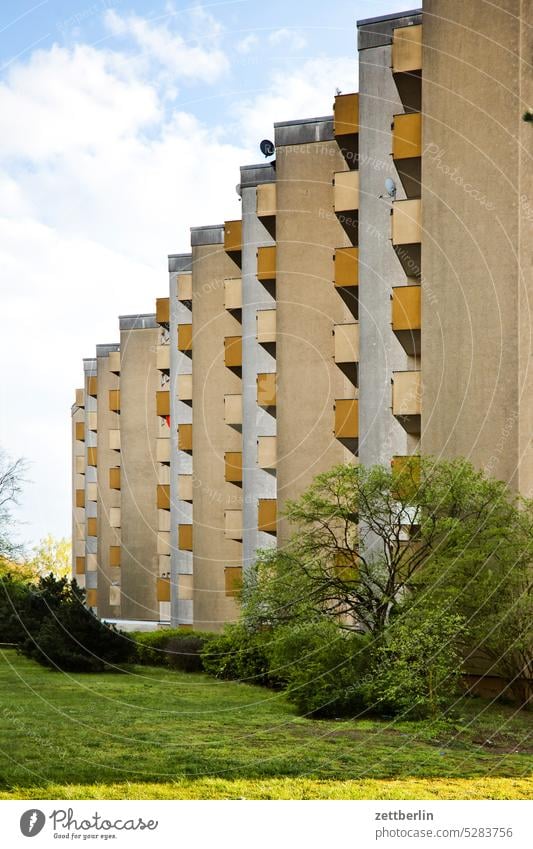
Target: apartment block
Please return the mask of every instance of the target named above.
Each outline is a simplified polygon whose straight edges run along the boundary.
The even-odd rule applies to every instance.
[[[514,2],[501,2],[487,11],[482,1],[428,0],[421,9],[358,21],[359,90],[332,94],[332,114],[274,124],[275,159],[241,167],[238,189],[242,216],[218,224],[191,228],[188,252],[168,256],[169,291],[157,301],[156,314],[120,318],[120,346],[97,346],[95,359],[84,360],[84,382],[72,410],[73,460],[73,570],[98,615],[128,626],[218,629],[238,617],[238,588],[260,549],[284,545],[292,530],[283,515],[287,501],[298,497],[317,474],[344,462],[395,467],[412,455],[464,456],[523,493],[533,493],[531,337],[531,220],[526,199],[532,196],[530,125],[520,118],[533,100],[531,76],[526,67],[532,40]]]

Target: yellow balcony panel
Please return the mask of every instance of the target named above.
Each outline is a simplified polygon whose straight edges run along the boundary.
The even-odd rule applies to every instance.
[[[257,279],[262,282],[276,281],[276,248],[275,244],[270,246],[259,247],[257,251]]]
[[[88,430],[95,432],[97,431],[97,411],[88,411],[86,414],[86,421]]]
[[[239,254],[242,250],[242,220],[232,220],[230,221],[226,221],[224,227],[224,248],[227,253],[232,254]]]
[[[120,507],[112,507],[109,511],[109,523],[111,527],[117,529],[121,527],[121,511]]]
[[[157,484],[157,508],[163,510],[170,510],[170,484]]]
[[[158,577],[157,580],[157,602],[171,602],[171,587],[170,578]]]
[[[87,518],[86,528],[87,536],[97,537],[97,519],[98,518],[94,517]]]
[[[392,134],[393,146],[393,160],[399,160],[408,159],[420,157],[422,152],[422,125],[420,112],[412,112],[414,113],[399,114],[394,116],[393,130]]]
[[[120,429],[110,429],[109,432],[109,449],[111,450],[120,451],[121,446]]]
[[[180,550],[191,551],[193,550],[193,524],[179,524],[178,529],[178,546]]]
[[[422,70],[422,25],[413,25],[415,26],[400,27],[393,29],[392,54],[392,73],[410,73]]]
[[[121,567],[121,546],[117,545],[109,545],[109,565],[112,567]]]
[[[256,312],[256,330],[258,343],[265,345],[276,343],[276,309],[263,309]]]
[[[268,533],[276,534],[277,526],[277,499],[258,499],[258,530]]]
[[[402,371],[393,373],[392,398],[392,412],[408,433],[415,434],[420,433],[421,399],[421,371]]]
[[[178,477],[178,498],[183,501],[188,502],[193,502],[193,477],[189,474],[180,474]]]
[[[184,353],[188,353],[192,352],[193,334],[192,323],[186,324],[178,324],[178,350]]]
[[[226,597],[238,597],[242,584],[242,567],[224,567],[225,593]]]
[[[120,354],[120,350],[115,352],[110,352],[109,357],[109,370],[116,375],[120,374],[121,367]]]
[[[165,390],[156,392],[156,411],[158,416],[165,417],[170,415],[170,392]]]
[[[392,329],[398,339],[409,356],[419,356],[421,352],[421,287],[417,285],[408,285],[393,288],[391,301],[392,309]]]
[[[349,212],[357,211],[359,207],[359,174],[358,170],[337,172],[334,175],[334,209],[336,213]]]
[[[156,365],[157,369],[164,372],[168,372],[170,369],[170,347],[167,343],[166,345],[158,345],[156,349]]]
[[[86,570],[85,565],[85,556],[77,556],[75,559],[75,569],[76,575],[84,575]]]
[[[193,398],[193,381],[192,374],[179,374],[177,378],[177,391],[178,399],[183,402],[192,402]]]
[[[85,426],[84,422],[75,422],[75,437],[77,441],[85,442]]]
[[[339,324],[334,326],[334,362],[340,365],[357,363],[359,360],[359,324],[356,322],[348,324]]]
[[[359,93],[350,93],[346,94],[336,95],[334,103],[334,132],[335,136],[353,135],[358,133],[359,129]]]
[[[224,532],[225,539],[242,540],[243,534],[243,514],[242,510],[226,510],[224,516],[225,523]]]
[[[243,424],[243,415],[242,394],[228,394],[224,396],[224,417],[225,423],[231,426],[238,426]]]
[[[270,471],[276,469],[277,455],[277,436],[259,436],[258,439],[257,456],[258,466],[263,469]]]
[[[392,242],[394,246],[416,244],[421,242],[421,202],[419,198],[414,199],[402,200],[393,202],[392,215]]]
[[[189,304],[192,302],[192,273],[190,272],[177,274],[177,297],[179,301]]]
[[[121,471],[120,467],[114,467],[109,469],[109,485],[110,489],[117,490],[121,490]]]
[[[349,288],[358,286],[358,271],[359,249],[356,247],[348,247],[344,248],[337,248],[335,252],[335,258],[334,262],[335,266],[334,282],[336,287],[341,288]]]
[[[261,219],[275,217],[277,209],[276,196],[276,185],[275,181],[270,183],[262,184],[257,185],[256,192],[256,207],[257,217]]]
[[[238,368],[242,367],[242,336],[231,336],[225,337],[224,342],[225,366],[229,368]]]
[[[171,438],[158,438],[156,441],[156,461],[160,463],[168,464],[171,460]]]
[[[97,467],[97,447],[87,447],[87,466]]]
[[[266,408],[276,407],[276,372],[273,373],[259,373],[257,376],[257,402],[259,406]]]
[[[97,589],[86,589],[86,602],[88,607],[93,608],[97,608]]]
[[[242,483],[242,452],[225,452],[225,478],[226,482],[236,483],[238,484]]]
[[[87,395],[93,397],[97,397],[97,376],[88,376],[86,383],[86,389]]]
[[[164,326],[168,326],[170,321],[170,300],[167,296],[166,298],[160,298],[156,299],[156,320],[159,324]]]
[[[395,491],[398,498],[403,499],[407,498],[416,491],[420,483],[420,476],[421,468],[419,455],[395,455],[391,461],[391,470],[394,482]]]
[[[113,390],[109,390],[109,410],[113,412],[120,413],[120,390],[115,389]]]
[[[191,452],[193,447],[192,424],[180,424],[178,428],[178,449],[187,452]]]
[[[335,401],[335,428],[334,432],[337,439],[357,440],[359,435],[358,428],[358,399],[339,399]]]
[[[242,277],[233,277],[224,279],[224,301],[225,309],[229,311],[233,311],[242,309]]]
[[[84,408],[85,404],[85,394],[83,388],[77,388],[75,391],[75,405],[81,408]]]

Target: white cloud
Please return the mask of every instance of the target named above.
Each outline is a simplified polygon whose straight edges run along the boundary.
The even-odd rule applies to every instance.
[[[276,46],[279,45],[292,50],[302,50],[307,44],[305,37],[300,33],[293,29],[282,28],[282,29],[275,30],[270,34],[268,39],[269,43]]]
[[[258,38],[254,33],[250,33],[241,40],[237,44],[236,48],[238,52],[242,54],[246,54],[250,53],[253,48],[260,42]]]

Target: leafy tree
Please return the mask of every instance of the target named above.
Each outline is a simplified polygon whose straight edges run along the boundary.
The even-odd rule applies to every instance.
[[[33,557],[27,561],[29,567],[34,570],[37,575],[41,575],[52,574],[59,578],[65,577],[69,577],[71,572],[71,542],[65,538],[58,539],[49,534],[33,549]]]
[[[5,452],[0,449],[0,557],[9,560],[21,556],[21,546],[13,542],[12,535],[14,522],[12,514],[12,507],[18,504],[18,500],[22,490],[23,478],[26,468],[24,459],[11,460]]]

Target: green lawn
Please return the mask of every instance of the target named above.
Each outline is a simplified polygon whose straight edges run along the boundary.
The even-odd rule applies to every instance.
[[[532,767],[531,714],[515,713],[512,708],[475,699],[461,699],[451,723],[430,724],[380,720],[320,721],[298,717],[282,694],[255,687],[218,681],[202,675],[190,675],[139,666],[122,675],[67,675],[50,671],[9,651],[0,651],[0,798],[533,798]]]

